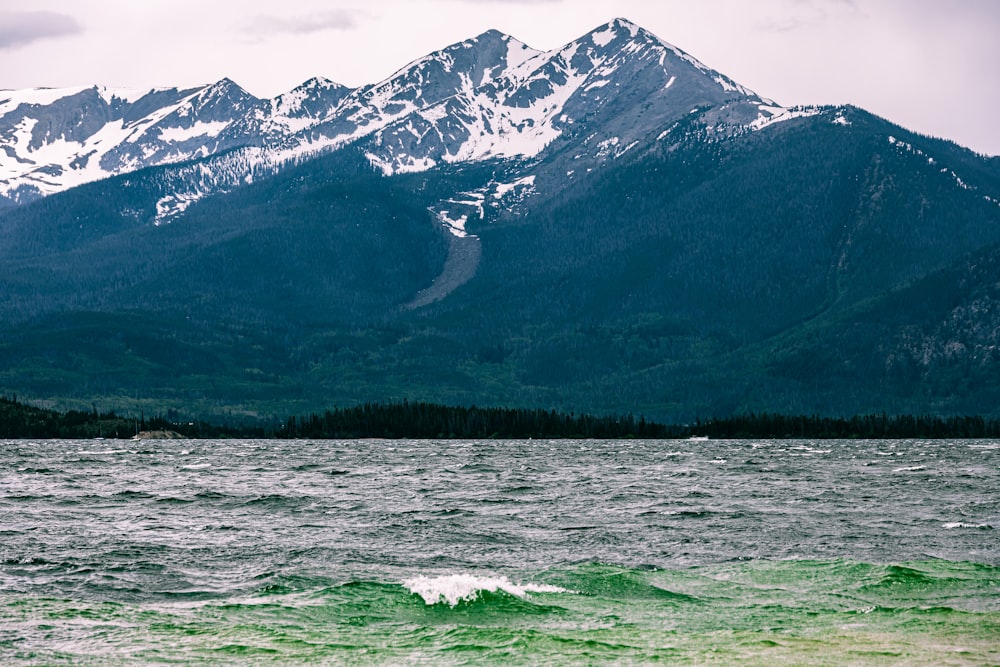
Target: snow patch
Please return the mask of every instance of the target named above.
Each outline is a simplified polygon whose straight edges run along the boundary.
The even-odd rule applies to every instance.
[[[527,61],[538,56],[542,53],[513,38],[507,39],[507,49],[506,62],[508,70],[517,68]]]
[[[805,118],[815,116],[823,111],[818,107],[798,107],[786,108],[778,106],[765,104],[758,105],[759,113],[758,118],[749,123],[748,127],[752,130],[756,131],[777,123],[799,118]]]
[[[433,168],[437,165],[436,161],[428,157],[419,158],[413,156],[403,155],[388,159],[382,157],[371,152],[366,152],[366,156],[372,165],[380,169],[384,175],[389,176],[396,174],[409,173],[416,173],[429,170]]]
[[[529,191],[533,191],[535,187],[535,175],[531,175],[517,179],[510,183],[496,183],[493,197],[498,200],[502,199],[508,194],[517,190],[524,189]]]
[[[437,214],[438,219],[450,233],[459,238],[463,238],[468,236],[465,227],[468,220],[468,214],[452,218],[449,211],[439,211]]]
[[[16,109],[20,104],[43,106],[50,105],[63,98],[78,94],[88,89],[87,87],[74,87],[70,88],[39,88],[20,90],[8,90],[0,91],[0,117]]]
[[[598,149],[596,155],[601,158],[608,157],[620,143],[620,137],[612,137],[598,143]]]
[[[190,128],[176,127],[169,127],[159,128],[159,138],[163,141],[171,143],[178,143],[205,136],[211,137],[215,137],[231,123],[224,121],[208,122],[202,121],[194,123]]]
[[[675,123],[668,128],[662,131],[657,137],[656,141],[660,142],[679,126],[679,123]]]
[[[613,24],[609,24],[603,31],[593,33],[591,37],[595,45],[599,47],[604,47],[611,43],[615,38],[617,34]]]
[[[159,226],[182,214],[193,204],[201,198],[199,195],[190,193],[179,193],[172,195],[168,195],[157,201],[156,206],[157,213],[154,221],[154,225]]]
[[[744,95],[753,96],[752,92],[742,86],[737,84],[727,77],[720,74],[713,77],[713,80],[722,87],[725,92],[735,92]]]
[[[447,108],[445,104],[438,104],[421,111],[417,114],[432,124],[445,119],[449,116]]]

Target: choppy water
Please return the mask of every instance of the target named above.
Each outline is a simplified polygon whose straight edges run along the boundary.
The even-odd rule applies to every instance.
[[[0,664],[113,664],[608,664],[983,665],[1000,663],[1000,443],[981,441],[516,441],[494,442],[367,441],[306,442],[270,441],[19,441],[0,444]]]

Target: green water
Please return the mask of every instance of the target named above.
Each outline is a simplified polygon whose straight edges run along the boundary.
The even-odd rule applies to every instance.
[[[66,441],[58,443],[9,443],[0,474],[0,661],[4,665],[264,664],[429,665],[691,664],[698,665],[1000,665],[1000,541],[997,536],[1000,446],[983,442],[695,443],[228,442],[130,443],[126,446]]]
[[[38,598],[4,599],[2,645],[8,659],[41,664],[173,663],[188,664],[242,663],[247,661],[324,662],[340,664],[762,664],[834,665],[851,664],[957,665],[997,664],[1000,659],[1000,570],[990,566],[932,561],[882,566],[839,561],[745,563],[674,570],[639,570],[595,563],[541,573],[536,578],[568,591],[517,595],[481,590],[452,606],[443,600],[430,605],[401,584],[358,582],[342,584],[303,580],[270,585],[249,596],[220,600],[162,602],[152,605]]]

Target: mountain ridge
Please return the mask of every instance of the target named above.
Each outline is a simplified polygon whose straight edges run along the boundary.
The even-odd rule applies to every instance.
[[[143,91],[90,88],[0,92],[0,199],[17,204],[87,182],[148,167],[182,163],[246,148],[249,160],[278,166],[363,140],[370,143],[369,159],[387,173],[427,169],[440,162],[533,157],[568,132],[574,120],[603,109],[601,88],[615,80],[614,68],[652,57],[676,70],[688,69],[674,92],[678,109],[689,105],[718,106],[721,98],[706,82],[754,102],[739,114],[728,111],[725,119],[744,124],[772,117],[781,109],[634,24],[618,18],[557,49],[542,53],[495,29],[419,58],[381,81],[352,90],[318,77],[272,99],[255,98],[228,78],[194,89],[161,88]],[[660,75],[664,90],[674,85],[678,77]],[[637,129],[635,118],[625,118],[618,129]],[[662,114],[652,113],[652,125],[663,125]],[[63,130],[41,132],[41,127],[64,126]],[[571,83],[589,83],[585,91]],[[623,137],[609,136],[603,139],[623,141]],[[600,69],[609,59],[618,61]]]

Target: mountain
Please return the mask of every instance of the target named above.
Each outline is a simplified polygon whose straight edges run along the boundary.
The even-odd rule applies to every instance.
[[[454,93],[377,131],[369,157],[389,174],[439,164],[496,158],[533,158],[541,153],[575,149],[582,151],[574,160],[586,156],[597,161],[612,152],[624,150],[700,106],[720,108],[731,102],[719,120],[748,122],[759,117],[762,100],[630,22],[617,20],[556,51],[531,55],[524,47],[494,33],[485,33],[476,42],[506,41],[519,58],[506,58],[506,72],[488,73],[475,85],[475,70]],[[581,127],[600,130],[597,136],[577,130]]]
[[[619,19],[553,52],[542,53],[494,30],[416,60],[380,83],[352,90],[318,77],[273,100],[259,100],[228,79],[198,89],[134,91],[100,88],[0,92],[0,197],[17,204],[85,183],[154,166],[182,163],[247,148],[243,178],[261,163],[281,165],[361,141],[367,143],[369,159],[388,174],[428,169],[438,164],[513,157],[532,158],[557,141],[562,151],[577,150],[574,159],[590,162],[624,150],[695,109],[709,109],[716,127],[758,125],[788,112],[762,99],[635,25]],[[583,134],[581,127],[599,128],[604,132]]]
[[[1,184],[6,198],[21,202],[115,174],[159,164],[182,161],[208,153],[221,129],[245,111],[253,98],[229,80],[196,90],[152,90],[143,93],[102,88],[22,91],[0,95],[0,144],[6,156]]]
[[[370,400],[409,399],[617,413],[634,412],[673,421],[759,410],[846,414],[871,411],[997,414],[1000,257],[1000,164],[943,140],[922,137],[855,107],[785,108],[752,92],[632,23],[617,19],[552,52],[540,52],[493,30],[408,64],[382,82],[352,90],[318,78],[272,100],[258,100],[227,79],[204,88],[136,93],[102,90],[0,92],[0,187],[8,203],[0,212],[0,392],[51,398],[64,407],[90,406],[98,397],[118,409],[171,407],[196,416],[285,414]]]

